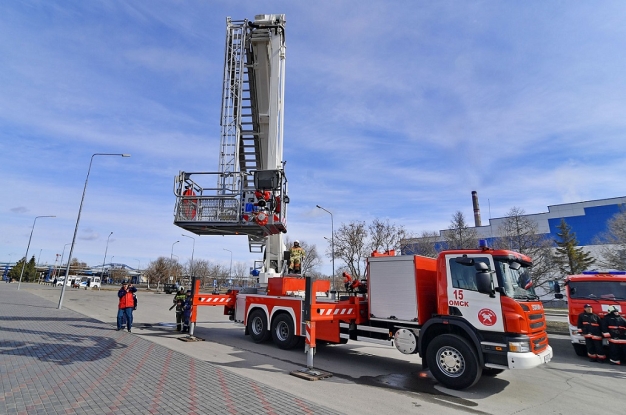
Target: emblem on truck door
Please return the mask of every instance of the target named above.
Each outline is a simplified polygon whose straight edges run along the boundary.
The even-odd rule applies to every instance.
[[[496,315],[492,310],[484,308],[485,309],[481,309],[478,313],[478,318],[481,323],[486,326],[492,326],[496,323],[497,319]]]

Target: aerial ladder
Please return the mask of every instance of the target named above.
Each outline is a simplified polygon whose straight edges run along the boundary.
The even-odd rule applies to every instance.
[[[283,268],[284,245],[282,235],[287,232],[287,205],[289,201],[283,156],[284,95],[285,70],[285,16],[281,14],[256,15],[254,21],[227,19],[221,114],[221,137],[218,172],[190,172],[180,171],[174,182],[174,193],[176,197],[174,224],[197,235],[247,235],[250,253],[264,253],[263,277],[280,273]]]

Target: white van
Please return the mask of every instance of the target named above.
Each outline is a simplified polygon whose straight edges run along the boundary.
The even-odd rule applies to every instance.
[[[72,286],[72,284],[76,282],[77,284],[80,280],[80,277],[79,277],[75,275],[69,275],[68,278],[66,286]],[[65,278],[66,277],[62,276],[57,278],[57,286],[60,286],[64,284]]]
[[[83,276],[80,280],[80,288],[86,288],[84,289],[93,288],[98,288],[98,290],[101,286],[101,278],[96,276]]]

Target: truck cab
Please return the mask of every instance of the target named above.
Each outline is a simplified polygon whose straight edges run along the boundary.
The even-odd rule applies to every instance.
[[[583,306],[588,303],[592,306],[592,311],[602,318],[607,314],[608,306],[615,305],[621,314],[626,308],[626,271],[586,271],[581,274],[568,276],[565,280],[566,293],[568,301],[568,322],[570,339],[576,354],[580,356],[586,356],[587,352],[584,337],[578,333],[577,321],[579,316],[584,310]],[[604,338],[603,344],[608,347],[608,340]],[[558,293],[556,298],[562,298],[562,294]]]
[[[436,259],[418,256],[377,255],[368,259],[368,287],[370,326],[388,329],[398,350],[406,354],[417,353],[421,356],[424,367],[430,369],[434,377],[449,388],[462,389],[472,386],[483,374],[494,375],[506,369],[529,369],[549,362],[553,355],[546,333],[546,323],[542,304],[533,289],[530,271],[532,264],[531,258],[515,252],[490,249],[484,246],[479,249],[442,251]],[[365,324],[359,329],[366,331]]]

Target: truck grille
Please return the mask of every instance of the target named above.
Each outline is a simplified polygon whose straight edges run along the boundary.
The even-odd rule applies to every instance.
[[[544,327],[544,323],[543,321],[539,321],[539,322],[532,323],[531,322],[530,327],[534,332],[537,329],[542,328]]]
[[[538,338],[532,339],[531,338],[531,343],[533,351],[533,352],[538,353],[542,351],[548,346],[548,339],[545,335]]]

